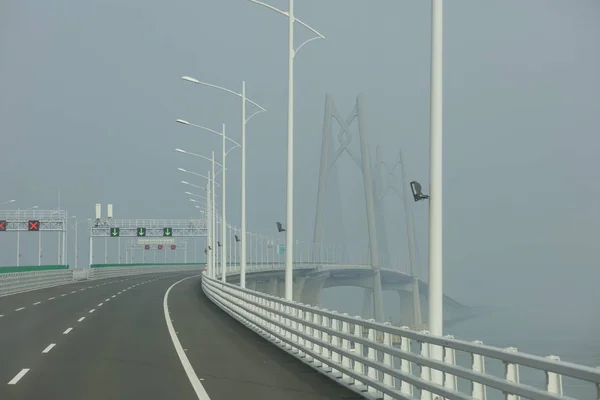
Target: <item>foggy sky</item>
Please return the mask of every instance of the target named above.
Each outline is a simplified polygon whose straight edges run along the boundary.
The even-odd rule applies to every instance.
[[[240,103],[236,97],[180,80],[183,74],[239,91],[244,78],[248,96],[268,109],[248,123],[248,230],[275,236],[275,220],[285,221],[287,57],[287,19],[244,0],[199,1],[115,0],[62,1],[8,0],[0,4],[0,108],[1,150],[0,201],[16,198],[15,207],[55,208],[58,190],[61,194],[61,207],[81,218],[93,217],[95,203],[114,203],[116,218],[191,218],[197,215],[179,180],[194,180],[177,171],[177,167],[205,173],[210,166],[205,161],[173,152],[176,146],[208,156],[213,149],[220,157],[220,140],[210,134],[176,124],[177,117],[218,130],[224,121],[232,138],[240,139]],[[600,220],[600,171],[596,164],[599,144],[600,3],[595,0],[459,0],[445,2],[444,128],[444,242],[445,291],[470,303],[502,305],[524,300],[538,307],[578,307],[584,313],[600,301],[597,284],[600,274],[597,255]],[[342,115],[349,114],[359,91],[365,93],[367,129],[372,151],[379,144],[389,162],[402,147],[409,177],[428,187],[430,1],[305,0],[296,2],[296,16],[324,34],[327,40],[310,42],[296,56],[296,154],[296,239],[312,240],[325,93],[331,92]],[[367,231],[360,173],[346,156],[340,163],[345,230]],[[406,258],[402,206],[391,196],[385,200],[390,245]],[[239,149],[229,156],[228,217],[239,227]],[[427,262],[427,202],[413,205],[423,270]],[[14,266],[14,237],[0,237],[0,262]],[[308,39],[311,34],[297,25],[296,40]],[[22,244],[35,253],[36,239],[25,238]],[[271,4],[286,10],[287,1],[272,0]],[[25,258],[35,264],[35,254]]]

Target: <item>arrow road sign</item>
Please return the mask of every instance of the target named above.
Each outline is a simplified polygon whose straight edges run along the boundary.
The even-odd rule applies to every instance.
[[[6,231],[6,220],[0,220],[0,231]]]
[[[138,228],[137,231],[137,236],[139,236],[137,237],[146,236],[146,228]]]
[[[111,228],[110,231],[111,237],[118,237],[120,233],[120,228]]]
[[[163,228],[163,236],[172,236],[172,228],[168,227],[169,228]]]

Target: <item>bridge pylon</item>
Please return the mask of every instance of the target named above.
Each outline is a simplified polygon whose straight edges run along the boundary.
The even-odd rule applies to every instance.
[[[418,326],[422,326],[422,317],[420,301],[418,274],[419,268],[419,258],[417,252],[416,241],[414,229],[414,220],[410,200],[410,195],[408,191],[409,184],[407,180],[405,167],[401,150],[398,151],[398,156],[397,160],[393,165],[386,162],[381,154],[381,150],[377,146],[376,153],[376,169],[377,173],[375,178],[376,186],[379,190],[377,194],[377,203],[379,206],[379,215],[383,216],[383,198],[391,191],[395,193],[403,205],[406,223],[405,224],[407,231],[409,260],[411,277],[413,312],[413,325]],[[400,178],[395,174],[400,168]],[[387,178],[383,181],[381,170]],[[380,221],[383,223],[383,217]],[[382,229],[386,229],[383,225]]]
[[[364,108],[364,96],[361,92],[357,97],[355,106],[347,118],[343,118],[333,102],[332,95],[328,93],[326,97],[323,129],[316,213],[314,231],[313,260],[317,260],[322,248],[324,227],[323,220],[325,204],[325,196],[330,170],[334,169],[337,161],[342,153],[346,152],[355,162],[362,173],[368,229],[370,265],[373,269],[373,293],[375,321],[380,322],[384,321],[383,295],[380,268],[379,250],[377,238],[377,223],[375,213],[375,201],[372,172],[372,166],[366,136]],[[352,134],[350,126],[357,119],[360,154],[355,153],[348,147],[352,140]],[[332,145],[332,123],[334,118],[341,128],[337,136],[338,145],[334,152]]]

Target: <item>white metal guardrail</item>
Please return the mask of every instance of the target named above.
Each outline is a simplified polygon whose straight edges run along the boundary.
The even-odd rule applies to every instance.
[[[0,296],[41,289],[75,282],[88,279],[101,279],[142,274],[173,272],[201,271],[204,266],[186,265],[170,265],[166,266],[142,266],[122,267],[86,268],[82,269],[18,272],[4,273],[0,274]]]
[[[72,270],[52,270],[50,271],[40,271],[22,272],[6,273],[0,274],[0,296],[19,292],[35,290],[70,283],[74,281]]]
[[[581,385],[587,383],[590,394],[584,398],[600,399],[600,369],[564,362],[554,356],[540,357],[517,352],[515,348],[502,349],[484,345],[480,342],[467,342],[454,339],[450,336],[441,338],[410,330],[308,306],[214,280],[203,274],[202,287],[205,294],[217,305],[233,317],[270,341],[329,377],[370,399],[485,399],[495,390],[505,399],[516,400],[520,397],[539,400],[572,398],[563,395],[563,376],[577,379]],[[543,376],[543,383],[536,387],[525,380],[523,370],[531,370]],[[444,351],[444,362],[429,358],[431,346],[441,346]],[[486,367],[492,359],[503,365],[499,376],[486,372]],[[442,371],[444,385],[435,384],[431,380],[433,370]],[[466,354],[466,366],[461,366],[456,360],[459,353]]]
[[[143,266],[121,267],[108,267],[87,269],[87,279],[99,279],[134,275],[155,273],[174,272],[178,272],[197,271],[199,274],[204,266],[196,265],[166,265],[164,266]]]

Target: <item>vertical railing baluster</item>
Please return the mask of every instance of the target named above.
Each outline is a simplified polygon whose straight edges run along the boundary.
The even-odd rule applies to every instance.
[[[518,384],[520,382],[519,369],[519,365],[508,362],[505,361],[505,379],[509,382]],[[519,400],[520,396],[508,393],[505,393],[505,400]],[[513,353],[518,351],[518,349],[514,347],[509,347],[503,350],[507,352]]]

